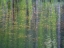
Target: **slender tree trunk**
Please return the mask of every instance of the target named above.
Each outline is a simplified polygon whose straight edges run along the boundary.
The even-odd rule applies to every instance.
[[[14,43],[15,37],[14,36],[15,32],[14,28],[15,24],[14,25],[15,19],[15,15],[14,10],[15,8],[14,7],[15,3],[14,5],[15,1],[16,0],[11,0],[11,5],[12,3],[11,7],[12,13],[11,17],[12,15],[12,28],[10,38],[10,48],[14,48],[15,44]]]
[[[60,2],[57,7],[58,11],[58,48],[62,48],[60,46],[60,40],[61,42],[60,35],[60,17],[61,19],[60,14]]]
[[[28,4],[28,0],[26,0],[26,41],[25,48],[29,48],[29,11]]]
[[[18,36],[19,38],[18,26],[19,26],[17,22],[17,28],[16,39],[17,37],[16,42],[16,48],[19,48],[19,41]],[[19,11],[19,7],[18,3],[19,5],[19,0],[16,0],[17,7],[16,5],[17,9],[16,12],[17,10],[17,18],[16,19],[18,23],[18,17]]]
[[[31,24],[32,36],[33,44],[33,48],[38,48],[38,42],[37,44],[38,40],[38,0],[32,0],[33,6],[33,14]]]

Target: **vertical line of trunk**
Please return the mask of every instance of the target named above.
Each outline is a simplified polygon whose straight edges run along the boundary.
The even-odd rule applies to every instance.
[[[26,0],[26,41],[25,48],[29,48],[29,11],[28,4],[28,0]]]
[[[37,44],[38,40],[38,0],[32,0],[33,12],[33,14],[31,24],[32,24],[31,27],[32,32],[32,36],[33,48],[38,48],[38,42]]]
[[[60,48],[60,39],[61,41],[60,36],[60,4],[58,4],[58,9],[57,7],[58,11],[58,48]]]

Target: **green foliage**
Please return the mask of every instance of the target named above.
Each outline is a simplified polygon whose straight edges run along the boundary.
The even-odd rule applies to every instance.
[[[28,4],[26,4],[26,0],[18,0],[14,1],[14,5],[12,4],[12,0],[0,0],[1,3],[2,1],[2,4],[0,4],[0,48],[32,48],[37,45],[36,44],[37,42],[38,46],[36,47],[41,48],[57,48],[57,33],[56,35],[57,31],[56,29],[57,27],[57,15],[55,7],[55,5],[56,4],[52,3],[58,0],[52,0],[50,4],[50,2],[47,1],[49,0],[45,0],[45,2],[41,2],[41,0],[37,0],[38,2],[38,4],[36,4],[34,3],[36,5],[31,4],[34,2],[31,1],[33,0],[28,0]],[[37,11],[33,12],[34,10],[34,6],[37,5],[38,5],[36,9],[39,11],[37,13],[35,12]],[[38,22],[37,22],[36,21],[37,18],[33,19],[36,15],[34,15],[32,14],[38,14],[38,18]],[[35,29],[34,28],[32,32],[32,28],[31,30],[32,26],[34,26],[34,25],[35,24],[38,26],[35,26],[37,28]],[[28,18],[26,14],[27,14],[27,7],[28,9],[28,13],[29,11],[28,15],[29,13]],[[35,21],[33,25],[32,24],[31,20],[32,22],[32,20],[36,20]],[[35,36],[34,32],[38,33],[37,34],[37,36]],[[30,25],[25,24],[28,23],[25,21],[29,20],[28,24]],[[38,23],[38,25],[36,24],[36,23]],[[36,30],[37,29],[38,27],[38,30]]]

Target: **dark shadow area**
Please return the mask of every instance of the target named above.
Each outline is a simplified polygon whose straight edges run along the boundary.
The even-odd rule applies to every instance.
[[[64,4],[61,9],[61,48],[64,48]]]

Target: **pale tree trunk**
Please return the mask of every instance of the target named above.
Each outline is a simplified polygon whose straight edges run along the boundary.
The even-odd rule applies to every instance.
[[[60,4],[59,2],[57,8],[58,16],[58,20],[57,29],[58,33],[57,31],[58,40],[57,38],[58,42],[58,48],[62,48],[60,46],[60,40],[61,42],[60,35],[61,37],[60,32],[60,17],[61,19],[60,14]]]
[[[33,45],[32,43],[33,47],[34,48],[38,48],[38,0],[32,0],[33,5],[32,3],[33,7],[33,14],[31,22],[31,27],[32,35],[32,39]]]

